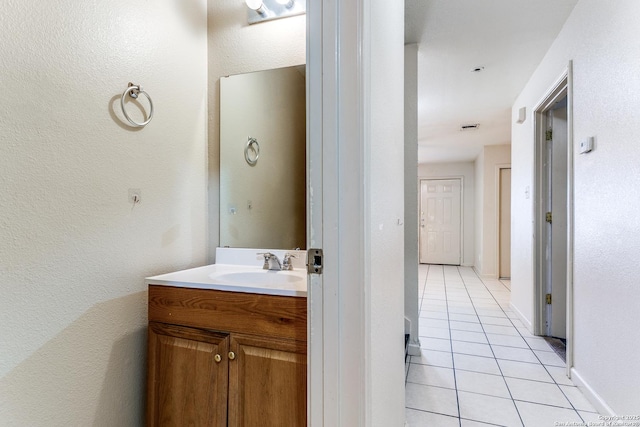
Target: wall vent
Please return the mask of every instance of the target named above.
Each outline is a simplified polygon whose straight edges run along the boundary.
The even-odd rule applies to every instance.
[[[480,125],[479,123],[474,123],[476,124],[464,124],[460,126],[460,130],[463,131],[474,130],[478,129]]]

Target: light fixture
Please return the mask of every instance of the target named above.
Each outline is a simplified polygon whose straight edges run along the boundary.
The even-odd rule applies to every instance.
[[[260,15],[266,15],[266,9],[264,5],[262,0],[245,0],[245,2],[248,8],[253,11]]]
[[[276,0],[277,3],[284,6],[288,9],[291,9],[295,4],[295,0]]]
[[[247,13],[247,20],[249,24],[253,24],[271,20],[300,15],[306,13],[306,0],[244,0],[248,8]]]

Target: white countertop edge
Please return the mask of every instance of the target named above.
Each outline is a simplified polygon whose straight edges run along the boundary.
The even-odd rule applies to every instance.
[[[307,291],[302,291],[273,288],[241,286],[218,284],[209,284],[194,282],[195,283],[185,282],[180,282],[165,280],[146,280],[147,285],[173,286],[176,287],[210,290],[215,290],[246,293],[260,294],[282,296],[307,297]]]
[[[172,286],[176,287],[200,289],[206,289],[236,292],[271,295],[301,297],[307,297],[307,289],[287,289],[278,287],[259,285],[254,285],[223,283],[217,282],[209,277],[209,272],[217,267],[225,269],[238,270],[261,270],[261,267],[232,265],[226,264],[212,264],[163,274],[145,278],[145,285],[151,285]],[[305,279],[305,288],[307,283]]]

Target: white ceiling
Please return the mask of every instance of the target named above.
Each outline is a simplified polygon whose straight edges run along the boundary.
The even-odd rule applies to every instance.
[[[418,154],[420,163],[428,163],[475,160],[484,145],[509,144],[511,136],[511,106],[561,29],[578,0],[405,0],[405,38],[407,43],[419,43],[418,64]],[[460,131],[460,125],[480,123],[479,130]],[[475,67],[485,67],[480,73],[471,72]]]

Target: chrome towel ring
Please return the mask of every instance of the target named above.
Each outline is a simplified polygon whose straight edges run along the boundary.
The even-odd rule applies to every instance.
[[[260,147],[258,141],[252,137],[248,137],[248,140],[244,150],[244,154],[246,162],[251,166],[253,166],[257,163],[260,153]],[[253,152],[254,156],[251,156],[251,152]]]
[[[144,127],[150,122],[153,117],[154,110],[152,101],[148,93],[143,90],[141,85],[135,85],[129,81],[127,89],[123,93],[121,99],[121,107],[124,115],[128,122],[134,127]],[[148,117],[146,121],[139,123],[133,120],[128,114],[125,108],[125,99],[128,94],[131,98],[138,99],[139,94],[143,94],[148,100],[150,108]]]

